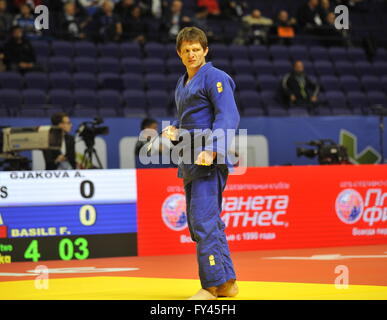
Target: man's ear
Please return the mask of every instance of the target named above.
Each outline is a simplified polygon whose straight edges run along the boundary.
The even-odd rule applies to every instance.
[[[177,53],[180,58],[181,58],[181,55],[179,51],[177,49],[176,51]]]
[[[208,47],[207,47],[204,52],[204,56],[207,56],[209,49]]]

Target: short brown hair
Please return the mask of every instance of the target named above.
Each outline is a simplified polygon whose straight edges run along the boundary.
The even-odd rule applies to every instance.
[[[68,114],[64,112],[58,112],[54,114],[51,117],[51,121],[52,125],[58,125],[62,122],[65,117],[68,117]]]
[[[204,50],[208,47],[208,42],[206,34],[200,29],[196,27],[185,27],[178,33],[176,41],[176,48],[179,53],[182,42],[187,41],[189,42],[198,41],[201,45]]]

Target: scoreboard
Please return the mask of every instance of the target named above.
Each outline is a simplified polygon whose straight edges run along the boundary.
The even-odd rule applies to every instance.
[[[0,172],[0,254],[5,262],[26,261],[86,259],[104,257],[126,256],[137,255],[137,221],[136,204],[137,198],[136,175],[135,169],[118,169],[116,170],[80,170],[58,171],[32,171]]]

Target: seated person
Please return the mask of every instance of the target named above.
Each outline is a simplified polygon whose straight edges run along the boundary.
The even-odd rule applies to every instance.
[[[118,2],[117,1],[114,7],[114,13],[119,16],[119,17],[121,21],[128,17],[130,15],[130,11],[135,5],[135,1],[133,0],[122,0]]]
[[[162,21],[162,26],[163,32],[168,40],[176,41],[176,37],[179,31],[183,28],[190,25],[191,19],[183,14],[183,2],[179,0],[175,0],[171,2],[170,6],[164,15]]]
[[[220,0],[219,4],[221,13],[223,19],[229,19],[238,21],[244,16],[246,11],[247,11],[249,5],[246,1],[224,0]]]
[[[308,2],[304,4],[298,9],[297,14],[297,22],[300,28],[310,34],[315,35],[319,35],[319,31],[323,23],[324,18],[324,14],[319,4],[319,0],[308,0]]]
[[[25,36],[29,39],[37,39],[41,37],[41,31],[36,29],[35,26],[35,17],[30,6],[28,4],[24,4],[20,6],[20,14],[16,15],[13,21],[13,25],[18,26],[22,28]]]
[[[318,100],[319,86],[313,82],[309,78],[304,71],[304,66],[302,61],[296,61],[293,67],[293,71],[287,74],[283,77],[282,84],[282,88],[285,95],[288,100],[289,106],[306,106],[310,108],[314,107],[317,103]]]
[[[78,0],[79,4],[82,6],[89,16],[91,16],[97,12],[98,10],[102,5],[104,1],[105,0]]]
[[[102,6],[93,16],[93,23],[97,32],[97,40],[102,41],[117,41],[121,39],[122,33],[122,25],[118,15],[113,12],[114,8],[114,4],[111,0],[107,0],[103,2]]]
[[[7,68],[4,62],[4,51],[3,47],[0,46],[0,72],[2,72],[6,71]]]
[[[74,137],[70,133],[72,128],[72,124],[69,117],[66,113],[61,112],[53,114],[51,118],[52,125],[60,127],[63,131],[63,137],[61,150],[43,150],[43,155],[45,160],[46,166],[46,170],[67,170],[76,169],[75,152],[75,141]]]
[[[349,45],[350,43],[349,38],[348,31],[344,29],[341,30],[336,28],[335,25],[336,15],[332,12],[331,12],[327,14],[325,24],[322,26],[321,31],[321,41],[323,45],[328,46],[338,46]]]
[[[242,18],[242,21],[244,25],[243,28],[247,38],[248,38],[247,42],[253,42],[254,44],[267,43],[267,35],[270,28],[273,24],[272,19],[262,16],[261,11],[257,9],[254,9],[251,14],[247,15]]]
[[[219,17],[221,14],[220,5],[218,1],[219,0],[197,0],[197,7],[206,7],[208,11],[209,19]]]
[[[7,70],[18,71],[23,73],[29,71],[36,71],[40,69],[36,64],[36,58],[34,49],[31,44],[29,40],[24,37],[23,31],[20,26],[14,26],[11,30],[11,38],[5,43],[4,48],[4,62],[7,66]]]
[[[275,23],[271,29],[271,33],[274,38],[275,38],[276,42],[276,43],[281,44],[288,45],[292,44],[292,40],[295,36],[296,30],[296,22],[295,18],[290,18],[288,12],[285,10],[281,10],[278,14],[277,18],[275,22]]]
[[[195,16],[191,19],[192,23],[192,26],[194,26],[206,32],[209,41],[221,41],[222,39],[212,31],[210,26],[208,22],[209,13],[207,8],[203,6],[204,7],[198,7],[196,10]]]
[[[7,2],[4,0],[0,0],[0,40],[4,40],[7,37],[10,27],[11,29],[13,17],[12,16],[9,12],[7,6]]]
[[[130,16],[122,21],[123,38],[126,40],[133,41],[137,42],[141,44],[144,44],[146,40],[146,36],[147,29],[145,21],[142,15],[142,9],[138,6],[134,6],[130,11]]]
[[[84,29],[90,21],[90,18],[85,19],[77,12],[77,8],[74,2],[68,2],[64,4],[64,12],[59,16],[58,29],[58,35],[62,38],[68,40],[84,39],[86,36]]]

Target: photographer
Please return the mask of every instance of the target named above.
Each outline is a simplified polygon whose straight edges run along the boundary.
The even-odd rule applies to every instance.
[[[157,133],[158,131],[158,124],[156,120],[149,118],[145,118],[141,123],[141,131],[148,129],[151,129],[156,131]],[[139,139],[136,144],[135,147],[135,157],[137,158],[139,157],[141,148],[149,142],[147,141],[142,141]]]
[[[157,134],[158,130],[158,124],[156,120],[151,118],[144,118],[141,123],[141,131],[137,142],[134,149],[136,168],[163,168],[176,167],[175,163],[171,163],[171,153],[172,151],[169,146],[160,141],[154,144],[153,148],[149,151],[148,156],[152,158],[152,162],[148,164],[143,164],[141,160],[141,156],[142,148],[149,146],[149,139],[153,133]]]
[[[73,136],[69,134],[72,128],[72,124],[69,117],[66,113],[60,112],[52,115],[51,119],[52,125],[60,127],[64,133],[61,150],[43,150],[43,153],[46,164],[46,170],[70,170],[76,168],[75,157],[75,141]]]

